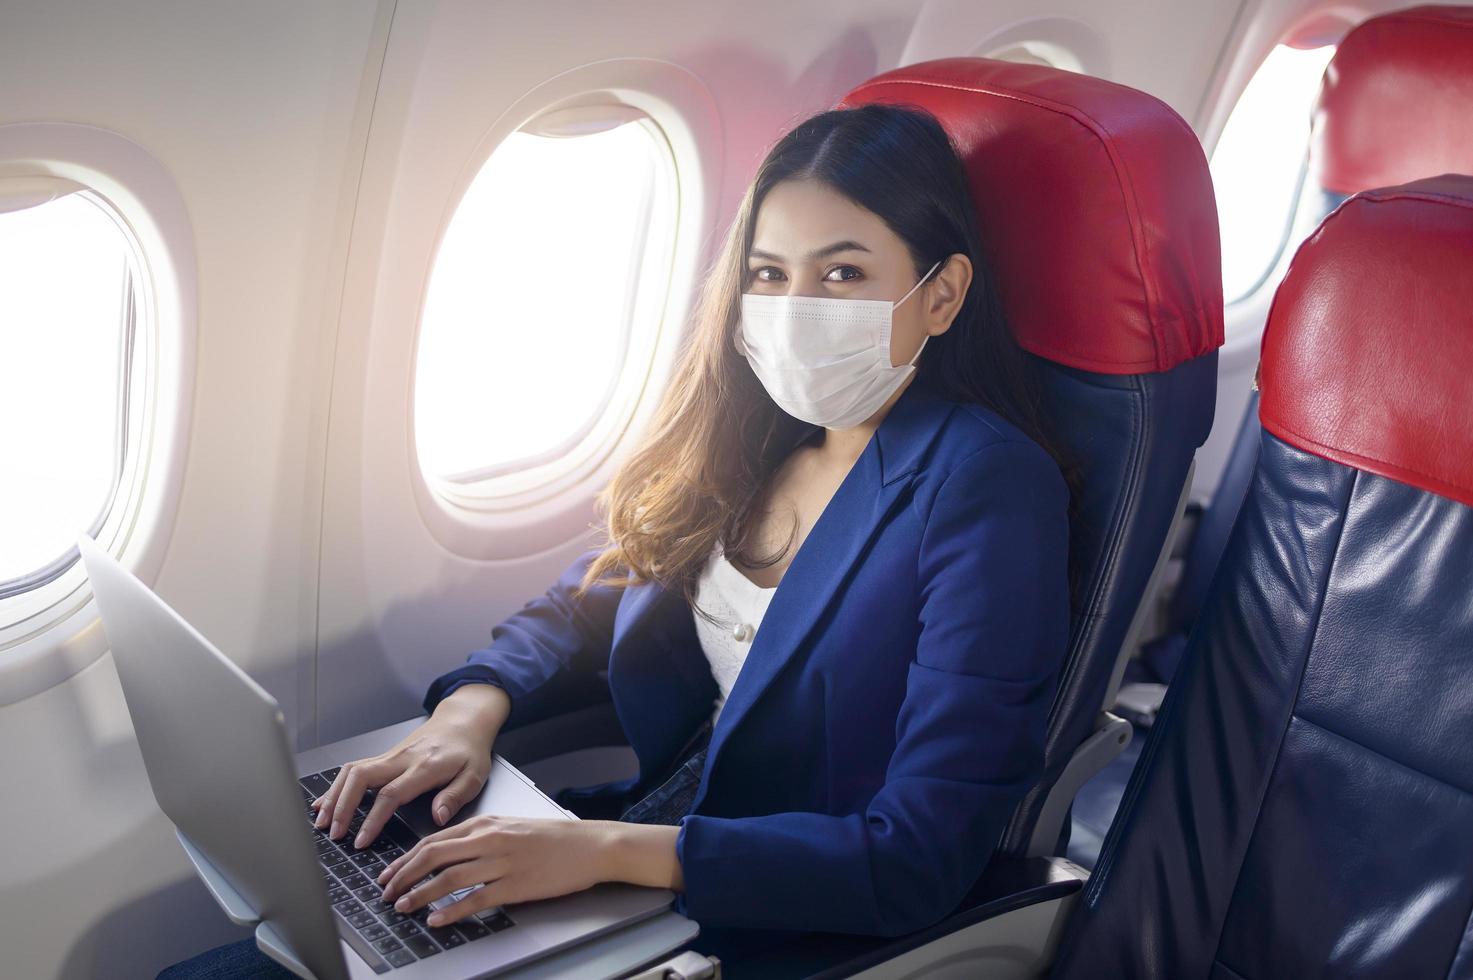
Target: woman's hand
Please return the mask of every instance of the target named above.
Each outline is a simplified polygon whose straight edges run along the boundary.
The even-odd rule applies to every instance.
[[[452,892],[484,885],[429,916],[429,925],[440,925],[495,906],[555,897],[582,890],[603,881],[622,881],[678,889],[683,885],[674,845],[679,827],[588,820],[530,819],[481,815],[423,838],[416,846],[390,863],[379,875],[384,901],[393,902],[398,912],[409,913]]]
[[[365,790],[377,790],[374,802],[364,819],[354,845],[362,847],[376,839],[397,806],[433,788],[445,787],[432,802],[431,810],[436,822],[443,826],[482,789],[490,771],[492,744],[509,712],[511,703],[505,692],[494,685],[477,683],[460,687],[440,702],[431,718],[385,753],[342,765],[330,789],[311,804],[318,809],[315,827],[331,826],[327,834],[335,840],[349,824]]]

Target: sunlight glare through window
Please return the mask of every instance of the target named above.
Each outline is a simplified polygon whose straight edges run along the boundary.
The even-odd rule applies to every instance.
[[[1308,144],[1312,108],[1318,94],[1320,80],[1335,47],[1327,46],[1304,50],[1278,44],[1265,60],[1234,107],[1210,162],[1222,238],[1224,295],[1229,303],[1251,292],[1279,256],[1280,246],[1296,200],[1296,187]]]
[[[34,573],[67,552],[79,532],[89,529],[110,497],[118,473],[121,355],[127,310],[129,242],[113,218],[85,194],[74,193],[34,207],[0,214],[0,420],[0,566],[0,583]]]
[[[655,136],[640,123],[631,122],[597,133],[555,138],[516,131],[500,144],[470,185],[449,223],[432,269],[421,322],[415,385],[415,433],[420,464],[427,477],[450,478],[528,464],[564,450],[593,422],[621,371],[653,195],[658,189]]]

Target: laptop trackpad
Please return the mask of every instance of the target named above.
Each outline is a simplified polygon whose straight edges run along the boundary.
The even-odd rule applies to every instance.
[[[487,783],[479,794],[464,806],[449,824],[454,826],[473,816],[485,814],[534,818],[575,819],[540,791],[525,777],[499,757],[495,757]],[[426,792],[399,807],[398,813],[420,837],[424,837],[443,829],[432,819],[431,806],[440,788]]]

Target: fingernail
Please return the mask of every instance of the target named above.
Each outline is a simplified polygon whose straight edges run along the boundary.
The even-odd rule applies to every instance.
[[[367,842],[367,838],[365,833],[361,832],[355,839],[355,847],[362,848]]]
[[[329,837],[335,838],[340,835],[341,826],[340,822],[334,819],[329,832]]]
[[[448,821],[449,817],[448,807],[442,805],[437,809],[436,814],[438,822],[443,825]]]
[[[409,903],[408,896],[406,895],[398,899],[395,903],[395,908],[401,911],[407,910]]]
[[[431,913],[427,918],[428,925],[436,926],[440,925],[444,920],[443,914],[437,911],[438,912]]]

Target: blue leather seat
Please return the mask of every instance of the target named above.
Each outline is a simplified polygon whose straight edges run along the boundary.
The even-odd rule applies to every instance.
[[[1209,434],[1215,407],[1217,352],[1223,338],[1220,256],[1215,201],[1204,154],[1193,132],[1168,106],[1145,93],[1093,77],[1051,68],[972,58],[949,58],[898,68],[855,87],[839,104],[885,101],[917,105],[934,113],[951,135],[965,162],[1002,305],[1014,334],[1032,358],[1045,392],[1045,411],[1078,465],[1082,486],[1071,527],[1073,598],[1070,648],[1050,720],[1044,778],[1022,802],[1000,845],[1004,855],[1058,854],[1074,789],[1129,741],[1129,725],[1103,716],[1123,668],[1122,651],[1181,504],[1195,452]]]
[[[1448,175],[1354,195],[1298,251],[1276,296],[1262,345],[1260,414],[1265,429],[1255,475],[1183,661],[1070,926],[1053,975],[1062,978],[1442,977],[1473,972],[1473,834],[1473,481],[1473,177]]]
[[[1422,6],[1367,19],[1346,35],[1328,66],[1314,114],[1308,174],[1288,240],[1298,243],[1352,193],[1375,187],[1395,185],[1446,172],[1473,174],[1473,7]],[[1143,647],[1141,680],[1170,682],[1247,490],[1257,457],[1261,431],[1256,393],[1250,397],[1217,487],[1202,512],[1183,562],[1181,577],[1169,603],[1165,633]]]

